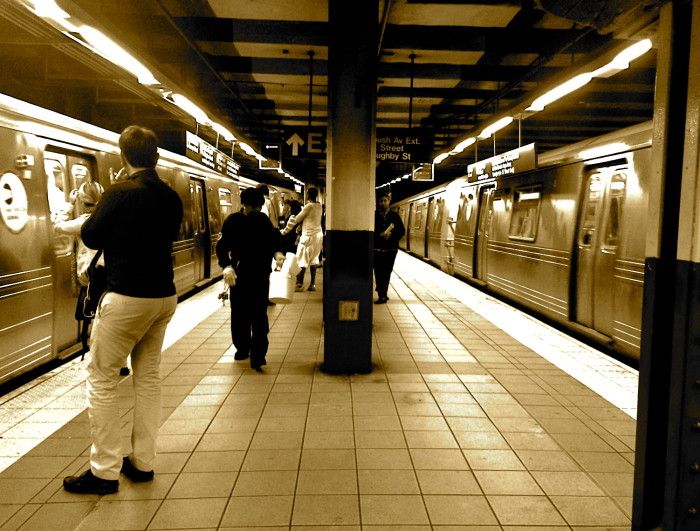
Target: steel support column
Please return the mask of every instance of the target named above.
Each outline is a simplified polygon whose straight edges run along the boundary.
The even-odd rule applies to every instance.
[[[372,323],[372,245],[375,199],[375,114],[377,78],[378,0],[360,0],[352,3],[342,0],[329,0],[329,58],[328,62],[329,112],[326,194],[327,204],[326,231],[326,247],[327,259],[324,266],[324,371],[332,373],[366,373],[371,371]]]
[[[687,530],[700,529],[700,464],[696,474],[694,464],[700,462],[700,432],[693,432],[693,423],[700,420],[700,336],[700,231],[698,219],[700,212],[700,191],[698,187],[698,155],[700,70],[700,23],[700,0],[670,2],[662,7],[656,43],[658,49],[653,140],[654,188],[650,192],[641,359],[632,529],[643,531],[654,529]]]

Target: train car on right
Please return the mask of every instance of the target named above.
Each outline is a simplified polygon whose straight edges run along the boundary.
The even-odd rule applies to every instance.
[[[406,237],[400,242],[403,249],[434,264],[445,271],[477,284],[629,358],[639,358],[641,330],[647,212],[655,198],[649,197],[651,174],[651,121],[539,155],[530,169],[495,177],[488,172],[476,178],[472,174],[397,202],[394,206],[406,224]]]

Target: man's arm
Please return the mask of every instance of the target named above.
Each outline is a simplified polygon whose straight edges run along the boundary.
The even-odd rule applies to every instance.
[[[221,236],[216,245],[216,253],[219,265],[223,268],[233,265],[230,257],[232,225],[232,217],[230,216],[226,218],[223,224],[221,232]]]

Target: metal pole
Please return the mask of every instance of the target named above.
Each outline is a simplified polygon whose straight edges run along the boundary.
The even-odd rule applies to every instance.
[[[411,61],[410,76],[409,102],[409,109],[408,126],[410,130],[412,127],[412,102],[413,98],[414,78],[414,69],[416,54],[412,53],[409,55]]]
[[[312,110],[313,88],[313,74],[314,76],[313,67],[313,62],[315,53],[312,49],[308,51],[309,59],[309,75],[310,79],[309,86],[308,112],[308,127],[311,128],[312,124]]]

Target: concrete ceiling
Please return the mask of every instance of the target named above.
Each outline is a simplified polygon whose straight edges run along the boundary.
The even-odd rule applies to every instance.
[[[630,44],[641,36],[653,36],[659,1],[529,0],[380,0],[377,16],[380,38],[378,73],[377,128],[419,128],[434,141],[433,156],[448,149],[471,132],[476,132],[512,107],[571,75],[581,65]],[[258,149],[265,143],[284,140],[290,132],[306,127],[327,127],[328,6],[325,0],[56,0],[57,4],[74,18],[101,29],[151,69],[160,82],[192,99],[217,121]],[[182,151],[185,130],[195,131],[214,144],[217,136],[209,127],[198,127],[189,116],[126,73],[28,11],[29,0],[8,0],[0,13],[3,29],[0,39],[0,91],[118,132],[129,123],[139,122],[154,128],[167,148]],[[498,135],[495,148],[500,152],[517,147],[519,131],[522,143],[535,142],[540,152],[646,120],[652,117],[656,58],[653,50],[613,77],[599,79]],[[287,171],[308,182],[324,182],[326,160],[289,158],[281,162]],[[463,173],[476,154],[472,151],[452,158],[436,168],[436,180],[447,180]],[[279,185],[274,171],[257,172],[257,162],[232,149],[248,176]],[[398,163],[378,163],[377,185],[411,170]],[[493,154],[493,140],[479,142],[479,159]],[[401,196],[417,189],[406,181]],[[222,150],[231,151],[231,145],[221,141]]]

